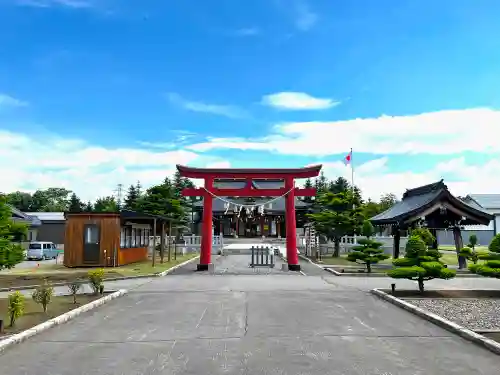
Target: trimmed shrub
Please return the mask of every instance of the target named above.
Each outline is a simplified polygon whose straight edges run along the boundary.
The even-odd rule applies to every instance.
[[[484,264],[479,267],[471,269],[469,266],[470,271],[486,277],[500,278],[500,234],[497,234],[492,240],[489,246],[489,253],[479,256],[479,259],[483,259],[485,260]]]
[[[90,270],[88,273],[88,277],[89,283],[95,295],[99,294],[100,286],[103,282],[105,273],[104,269],[96,269],[94,270]]]
[[[34,290],[32,294],[32,298],[35,303],[41,304],[43,309],[44,313],[47,313],[47,309],[52,299],[54,292],[54,288],[50,284],[45,281],[43,285],[41,285]]]
[[[10,321],[10,326],[12,327],[15,325],[15,321],[24,314],[25,298],[23,294],[19,291],[14,292],[8,295],[8,313]]]
[[[73,297],[73,303],[75,304],[77,303],[76,296],[77,294],[80,290],[82,286],[81,282],[77,281],[71,282],[73,283],[68,284],[68,289],[70,293]]]
[[[444,264],[438,259],[442,256],[437,250],[428,250],[426,245],[420,236],[412,235],[409,239],[406,245],[406,254],[404,258],[400,258],[393,261],[394,268],[388,272],[388,276],[397,279],[407,279],[417,281],[420,292],[424,292],[424,282],[435,278],[442,279],[450,279],[456,276],[456,271],[446,268]]]
[[[411,236],[418,236],[424,241],[425,245],[429,246],[433,244],[435,240],[435,238],[432,234],[429,229],[425,228],[416,228],[412,230],[411,231]]]

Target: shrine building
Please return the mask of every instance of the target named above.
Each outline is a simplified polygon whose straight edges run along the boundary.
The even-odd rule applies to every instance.
[[[213,234],[237,238],[274,237],[278,238],[286,237],[285,212],[285,196],[269,197],[265,196],[255,197],[213,197]],[[306,222],[306,217],[310,204],[295,196],[296,226],[299,234]],[[284,180],[276,179],[265,179],[261,180],[253,179],[252,188],[256,190],[269,189],[282,189],[286,186]],[[247,181],[234,179],[220,179],[214,181],[214,187],[222,189],[243,189]],[[201,234],[201,219],[203,215],[203,200],[194,203],[194,234]]]

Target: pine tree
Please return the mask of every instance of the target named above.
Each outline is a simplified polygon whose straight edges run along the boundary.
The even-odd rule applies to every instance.
[[[72,193],[71,197],[70,198],[68,211],[71,212],[82,212],[84,204],[81,201],[75,193]]]
[[[135,189],[136,191],[137,197],[139,198],[141,197],[143,193],[142,189],[142,185],[141,185],[140,181],[137,181]]]
[[[389,258],[389,255],[385,254],[381,248],[383,244],[375,241],[370,238],[375,232],[374,228],[370,221],[367,220],[363,223],[362,234],[367,238],[363,239],[359,239],[358,242],[361,246],[354,246],[353,251],[348,254],[347,259],[352,262],[361,263],[366,265],[367,271],[369,273],[371,273],[371,265],[378,263],[378,262]]]
[[[305,180],[304,187],[305,188],[314,188],[312,180],[309,178]],[[312,203],[313,201],[312,197],[304,197],[303,201],[307,203]]]
[[[135,210],[137,205],[137,201],[139,197],[136,186],[132,185],[131,184],[128,190],[127,195],[124,200],[124,203],[123,208],[129,210]]]
[[[427,246],[420,236],[413,235],[407,240],[405,257],[393,260],[394,268],[388,272],[388,276],[397,279],[407,279],[417,281],[420,292],[424,292],[424,281],[435,279],[450,279],[456,277],[456,271],[447,268],[439,259],[442,255],[438,250],[428,250]]]
[[[89,200],[85,205],[84,203],[83,210],[85,212],[92,212],[93,210],[93,206],[91,202]]]

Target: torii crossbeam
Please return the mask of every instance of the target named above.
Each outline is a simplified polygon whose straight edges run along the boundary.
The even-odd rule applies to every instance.
[[[237,169],[199,168],[177,165],[177,169],[182,177],[197,179],[204,179],[204,188],[187,188],[182,191],[183,196],[203,196],[203,210],[202,233],[200,256],[200,262],[197,267],[199,271],[208,270],[211,263],[212,237],[213,201],[214,197],[225,197],[232,196],[236,197],[285,196],[285,214],[287,261],[289,270],[300,271],[300,266],[298,261],[296,235],[295,196],[314,196],[317,191],[313,188],[295,188],[295,178],[312,178],[318,176],[322,167],[321,165],[292,169]],[[284,180],[284,187],[276,189],[252,189],[252,179],[279,179]],[[213,187],[216,179],[229,179],[246,180],[246,186],[241,189],[222,189]]]

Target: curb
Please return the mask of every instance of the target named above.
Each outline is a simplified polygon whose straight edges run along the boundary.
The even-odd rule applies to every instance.
[[[329,267],[321,267],[325,270],[335,275],[335,276],[354,277],[388,277],[386,273],[373,273],[369,274],[365,273],[343,272],[339,272]],[[482,276],[480,276],[473,274],[457,274],[456,277],[459,278],[478,278]]]
[[[298,254],[299,258],[300,258],[319,268],[323,270],[326,270],[326,268],[312,261],[312,260],[301,254]]]
[[[500,343],[499,343],[473,331],[463,327],[436,314],[427,311],[398,298],[386,293],[377,288],[370,291],[370,292],[378,297],[406,310],[449,331],[458,335],[465,339],[470,341],[487,349],[496,354],[500,355]]]
[[[153,278],[154,277],[162,277],[170,273],[179,268],[197,260],[200,258],[200,255],[197,256],[192,258],[176,265],[164,271],[154,274]]]
[[[144,275],[130,276],[117,277],[107,278],[103,279],[104,282],[115,281],[136,279],[147,278],[161,277],[166,275],[174,270],[191,262],[195,260],[199,259],[200,256],[198,255],[171,268],[161,272]],[[0,288],[0,292],[7,292],[21,290],[26,290],[35,289],[41,285],[29,285],[27,286],[14,287],[6,288]],[[52,286],[65,286],[69,284],[68,282],[60,282],[56,283],[51,283]],[[82,283],[86,283],[83,280]]]
[[[84,312],[94,309],[102,305],[127,293],[127,290],[122,289],[89,303],[86,304],[68,312],[51,319],[17,334],[12,335],[5,339],[0,341],[0,352],[2,352],[9,347],[22,342],[57,325],[59,325],[73,319]]]

